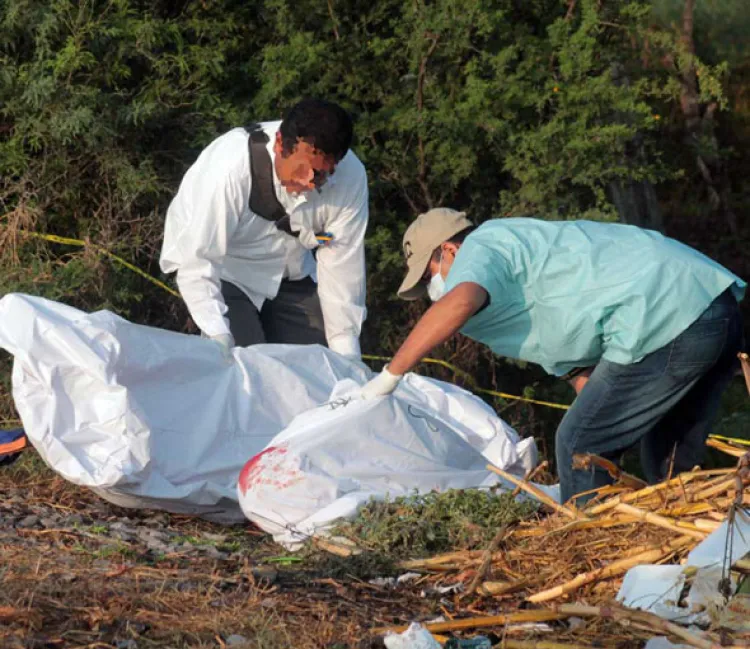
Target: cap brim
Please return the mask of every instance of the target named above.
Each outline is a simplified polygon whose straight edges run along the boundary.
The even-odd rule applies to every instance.
[[[398,297],[405,300],[415,300],[427,295],[426,285],[422,282],[422,278],[432,256],[432,250],[430,253],[417,260],[411,264],[407,272],[406,276],[397,292]]]

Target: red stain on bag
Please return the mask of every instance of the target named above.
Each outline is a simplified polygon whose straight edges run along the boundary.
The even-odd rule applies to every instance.
[[[264,469],[265,469],[274,455],[284,455],[288,452],[286,447],[269,447],[253,457],[246,463],[241,472],[239,478],[239,485],[243,496],[249,488],[259,480]]]

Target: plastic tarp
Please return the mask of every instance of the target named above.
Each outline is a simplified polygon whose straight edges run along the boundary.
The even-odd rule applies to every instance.
[[[369,371],[320,346],[264,345],[234,349],[232,363],[225,363],[216,343],[206,339],[134,324],[106,311],[89,314],[53,301],[12,293],[0,300],[0,346],[14,355],[13,396],[29,439],[49,466],[69,481],[91,488],[114,504],[200,515],[225,522],[242,520],[237,484],[240,471],[249,459],[285,439],[303,449],[314,448],[309,461],[329,456],[340,461],[346,448],[356,445],[360,463],[345,461],[345,473],[324,475],[322,481],[329,480],[329,494],[298,514],[301,520],[313,520],[318,510],[326,508],[343,494],[381,490],[378,494],[411,492],[433,486],[476,487],[494,480],[484,466],[488,459],[520,474],[537,460],[532,440],[521,441],[479,398],[451,385],[410,375],[394,397],[366,403],[346,396],[370,377]],[[330,417],[346,419],[337,436],[326,430]],[[429,416],[414,417],[414,410],[435,409]],[[312,486],[320,477],[317,468],[309,474]],[[331,447],[326,452],[321,435]]]
[[[336,519],[351,517],[369,500],[457,488],[492,486],[500,483],[497,475],[487,470],[488,462],[521,476],[536,464],[536,448],[532,439],[522,440],[482,402],[456,387],[411,374],[407,376],[392,396],[371,401],[357,400],[357,384],[344,381],[337,386],[328,403],[300,415],[243,469],[238,486],[240,504],[248,518],[273,535],[276,541],[291,547],[324,530]]]

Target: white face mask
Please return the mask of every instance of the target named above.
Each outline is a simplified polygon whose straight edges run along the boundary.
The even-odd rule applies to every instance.
[[[438,301],[445,293],[445,281],[441,275],[442,265],[442,260],[443,256],[441,251],[438,274],[432,276],[427,288],[428,295],[433,302]]]

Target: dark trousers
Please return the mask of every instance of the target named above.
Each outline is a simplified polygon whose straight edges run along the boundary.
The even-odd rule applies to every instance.
[[[719,406],[721,396],[735,372],[738,354],[743,344],[742,320],[737,302],[730,291],[726,291],[687,329],[669,344],[633,364],[623,365],[603,360],[597,365],[586,384],[558,428],[556,438],[556,453],[563,503],[575,495],[611,483],[611,477],[599,468],[573,469],[573,454],[593,453],[615,461],[625,449],[639,443],[642,468],[649,482],[654,483],[666,478],[672,463],[673,473],[689,470],[702,462],[705,452],[705,442]]]
[[[316,283],[310,277],[296,281],[284,280],[281,284],[277,296],[271,300],[266,300],[259,312],[252,302],[239,288],[228,282],[221,281],[222,294],[228,309],[227,315],[230,325],[230,330],[238,346],[246,346],[263,343],[316,344],[326,345],[323,317],[318,296]]]

